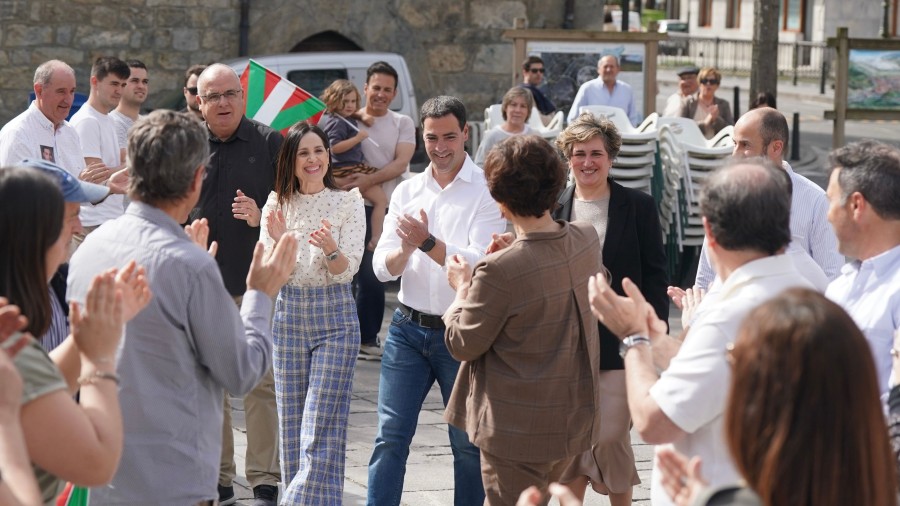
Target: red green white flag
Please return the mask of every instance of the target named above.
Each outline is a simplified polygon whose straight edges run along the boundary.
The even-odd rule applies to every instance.
[[[313,124],[317,123],[326,107],[324,103],[287,79],[268,69],[251,59],[241,77],[241,84],[246,100],[245,115],[285,134],[288,129],[299,121],[307,120]]]

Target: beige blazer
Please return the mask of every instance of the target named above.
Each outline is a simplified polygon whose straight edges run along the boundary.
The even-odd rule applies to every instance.
[[[451,424],[465,430],[475,445],[498,457],[521,462],[548,462],[579,454],[589,449],[599,436],[599,345],[598,326],[590,311],[587,287],[588,278],[600,270],[599,240],[594,228],[586,223],[560,223],[561,229],[555,232],[525,234],[504,250],[487,256],[475,267],[471,287],[465,302],[452,305],[443,317],[447,326],[445,341],[451,354],[462,363],[445,412],[445,419]]]

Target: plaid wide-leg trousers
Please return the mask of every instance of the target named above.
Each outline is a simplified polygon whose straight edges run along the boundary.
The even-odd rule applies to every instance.
[[[274,371],[280,435],[281,471],[285,489],[281,504],[318,505],[338,505],[342,503],[347,425],[353,377],[360,342],[359,325],[350,283],[319,287],[301,287],[286,285],[278,294],[273,322],[274,344]]]

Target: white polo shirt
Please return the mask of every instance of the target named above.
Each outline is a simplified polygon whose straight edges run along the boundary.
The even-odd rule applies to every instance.
[[[704,474],[712,487],[736,483],[740,478],[727,449],[724,436],[723,417],[732,371],[726,360],[726,346],[735,340],[739,328],[747,314],[753,309],[787,289],[796,287],[815,288],[797,270],[790,255],[776,255],[749,262],[736,270],[731,274],[688,332],[680,349],[660,378],[650,389],[650,394],[663,412],[688,435],[672,444],[678,451],[689,457],[697,455],[702,458]],[[659,470],[654,460],[651,488],[651,501],[654,506],[673,504],[661,486]]]
[[[116,167],[121,164],[119,143],[117,138],[115,122],[109,116],[98,111],[86,103],[72,118],[72,125],[78,133],[82,150],[84,157],[100,158],[108,167]],[[81,211],[81,220],[84,226],[98,226],[111,219],[115,219],[124,213],[124,196],[117,194],[112,194],[99,205],[83,204]]]

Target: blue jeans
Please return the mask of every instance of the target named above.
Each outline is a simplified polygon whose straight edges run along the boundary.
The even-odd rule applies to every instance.
[[[385,341],[381,366],[378,403],[378,430],[372,456],[369,464],[367,505],[372,506],[390,506],[400,504],[410,443],[415,433],[419,414],[425,398],[436,379],[439,385],[445,407],[456,379],[459,363],[449,353],[444,343],[443,330],[423,328],[396,309]],[[485,497],[481,477],[479,449],[472,444],[463,430],[449,426],[449,437],[454,459],[454,505],[459,506],[482,505]]]

